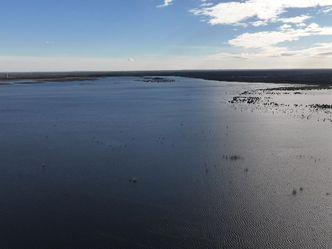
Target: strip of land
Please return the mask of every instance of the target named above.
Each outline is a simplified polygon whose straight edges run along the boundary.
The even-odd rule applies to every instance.
[[[298,84],[306,84],[323,85],[327,86],[332,85],[332,69],[308,69],[306,70],[193,70],[171,71],[152,71],[108,72],[46,72],[40,73],[36,72],[26,73],[0,73],[0,84],[4,84],[15,81],[26,81],[26,83],[38,83],[54,81],[60,82],[63,81],[71,81],[92,80],[104,77],[118,77],[125,76],[142,77],[146,76],[153,77],[172,76],[198,78],[208,80],[235,82],[250,82],[265,83]]]

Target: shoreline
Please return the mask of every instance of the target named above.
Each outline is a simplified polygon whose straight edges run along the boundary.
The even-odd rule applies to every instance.
[[[99,78],[112,77],[151,77],[155,76],[164,77],[170,77],[168,76],[178,77],[197,78],[197,79],[221,81],[234,82],[265,83],[288,84],[307,84],[328,86],[332,85],[332,69],[313,69],[303,70],[296,69],[292,70],[199,70],[195,71],[191,70],[175,71],[141,71],[119,72],[42,72],[20,73],[0,73],[0,85],[7,84],[13,81],[28,81],[27,83],[63,82],[68,81],[95,80]]]

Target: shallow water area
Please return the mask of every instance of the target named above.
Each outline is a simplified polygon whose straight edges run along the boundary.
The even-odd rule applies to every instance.
[[[268,87],[264,89],[255,89],[243,92],[233,98],[229,103],[234,104],[235,109],[239,108],[242,110],[256,111],[276,114],[286,114],[294,118],[312,120],[319,122],[328,122],[332,123],[332,100],[331,98],[332,90],[325,87],[301,85],[293,86],[295,85],[285,85],[281,87]]]

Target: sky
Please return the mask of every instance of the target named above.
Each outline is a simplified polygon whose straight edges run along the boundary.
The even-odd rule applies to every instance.
[[[332,0],[23,0],[0,0],[1,13],[0,18],[0,72],[27,71],[51,71],[96,70],[116,71],[123,70],[170,70],[193,69],[256,69],[279,68],[332,68]]]

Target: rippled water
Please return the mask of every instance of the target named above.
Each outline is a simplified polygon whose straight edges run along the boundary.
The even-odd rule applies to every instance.
[[[107,78],[95,81],[0,86],[0,248],[162,248],[332,248],[332,238],[332,124],[328,122],[319,122],[315,119],[300,119],[279,110],[272,111],[250,106],[234,106],[227,102],[235,96],[246,90],[275,87],[269,84],[228,83],[179,78],[174,82],[148,83],[136,78]],[[295,96],[296,98],[316,100],[331,99],[331,93],[324,91]],[[297,101],[291,96],[275,96],[279,102]]]

